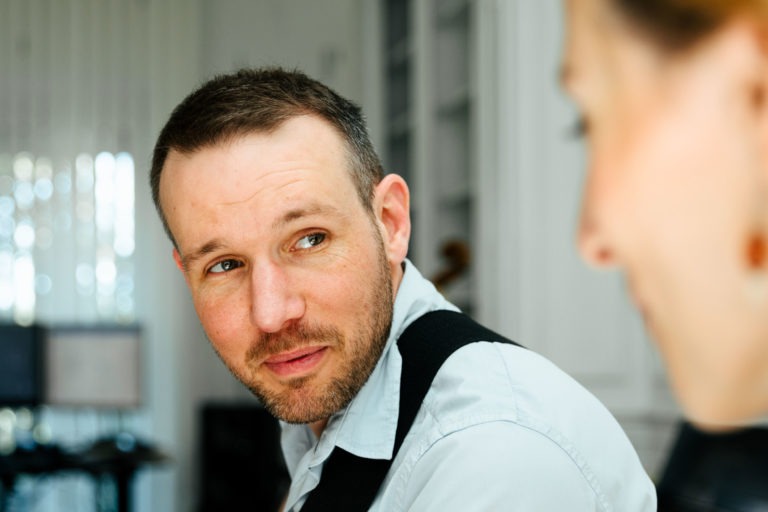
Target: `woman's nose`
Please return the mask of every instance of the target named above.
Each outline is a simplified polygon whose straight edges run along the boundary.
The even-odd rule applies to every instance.
[[[597,268],[609,268],[614,267],[617,263],[615,253],[609,242],[607,235],[601,226],[599,220],[593,217],[589,204],[584,204],[578,230],[577,243],[579,251],[582,257],[588,264]]]

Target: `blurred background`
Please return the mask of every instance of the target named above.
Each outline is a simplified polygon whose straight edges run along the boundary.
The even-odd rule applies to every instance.
[[[591,390],[609,407],[631,438],[651,476],[656,478],[665,460],[680,414],[669,394],[661,364],[625,294],[620,276],[586,269],[573,246],[585,152],[575,134],[575,114],[557,84],[562,34],[561,0],[0,0],[0,322],[0,381],[29,382],[26,388],[0,386],[0,462],[23,449],[37,453],[47,446],[85,457],[108,445],[134,457],[127,465],[70,467],[63,462],[52,471],[17,471],[18,467],[0,464],[0,509],[54,511],[119,510],[128,499],[133,510],[183,512],[206,509],[205,496],[230,462],[210,459],[229,450],[243,461],[246,481],[284,486],[274,451],[275,433],[251,397],[228,373],[206,341],[152,204],[147,176],[154,138],[174,106],[206,78],[244,66],[275,65],[299,68],[362,105],[374,140],[388,171],[402,174],[411,185],[414,226],[410,257],[460,307],[487,325],[547,356]],[[127,481],[129,497],[115,498]]]

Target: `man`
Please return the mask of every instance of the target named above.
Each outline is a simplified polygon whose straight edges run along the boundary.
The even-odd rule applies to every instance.
[[[612,511],[655,511],[655,491],[628,439],[606,409],[589,393],[543,358],[519,346],[487,339],[458,349],[438,370],[398,451],[395,442],[401,399],[410,396],[410,387],[401,395],[401,372],[405,366],[398,339],[406,328],[432,310],[455,310],[406,258],[410,232],[408,187],[399,175],[384,175],[357,107],[302,73],[273,69],[248,70],[216,77],[188,96],[172,114],[156,143],[151,174],[153,198],[174,247],[173,255],[188,284],[200,320],[214,348],[229,368],[283,424],[283,450],[292,480],[284,510],[298,511],[326,485],[340,484],[351,493],[362,484],[356,467],[340,476],[329,469],[336,453],[348,453],[359,461],[393,461],[376,484],[371,510],[458,511],[477,510]],[[414,344],[431,347],[442,342],[441,336],[421,336]]]

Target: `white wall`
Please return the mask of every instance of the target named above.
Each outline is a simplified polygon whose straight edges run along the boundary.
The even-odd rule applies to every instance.
[[[226,1],[202,0],[203,28],[201,42],[201,71],[207,76],[245,66],[277,65],[290,68],[297,68],[333,87],[341,94],[360,102],[362,77],[361,70],[362,57],[360,49],[362,37],[361,14],[362,2],[351,0],[326,0],[309,2],[302,0],[232,0]]]

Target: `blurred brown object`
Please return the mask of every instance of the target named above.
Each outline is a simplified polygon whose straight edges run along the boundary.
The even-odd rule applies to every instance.
[[[442,291],[446,286],[457,279],[468,269],[471,258],[471,252],[467,243],[462,240],[452,239],[443,243],[440,251],[446,262],[446,266],[432,277],[431,280],[438,290]]]

